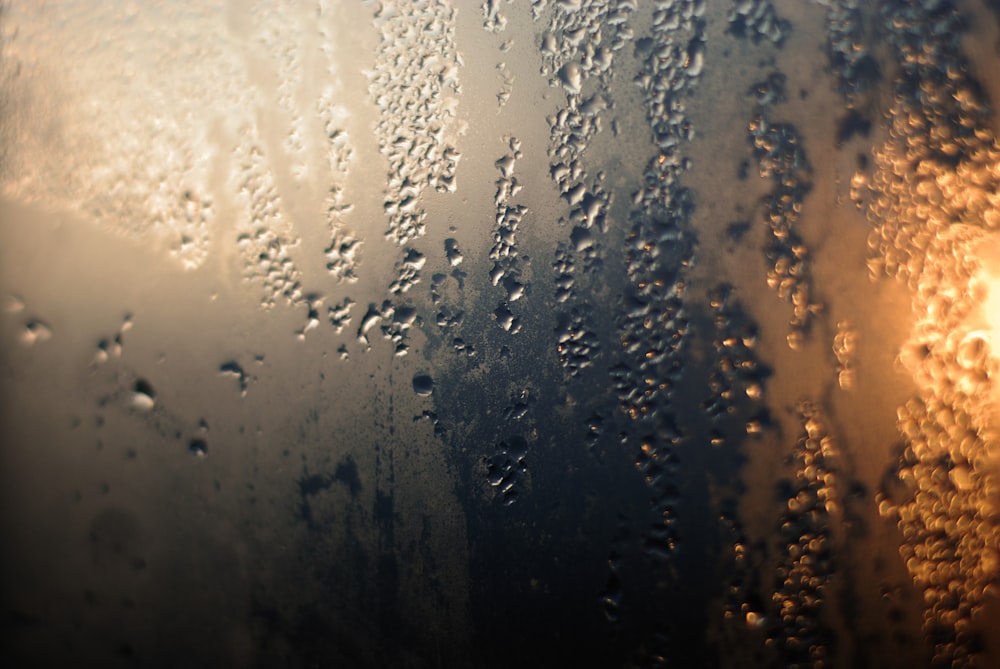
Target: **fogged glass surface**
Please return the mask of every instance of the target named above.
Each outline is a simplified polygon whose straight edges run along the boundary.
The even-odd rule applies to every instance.
[[[991,105],[1000,99],[1000,8],[994,0],[659,0],[185,1],[9,0],[0,5],[0,584],[3,667],[1000,667],[1000,127]]]

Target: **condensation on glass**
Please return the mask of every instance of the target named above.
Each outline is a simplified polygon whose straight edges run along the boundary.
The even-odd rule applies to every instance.
[[[990,0],[485,0],[197,2],[9,0],[0,4],[0,485],[3,666],[464,667],[992,667],[1000,663],[1000,124],[991,106],[1000,100],[1000,9]]]

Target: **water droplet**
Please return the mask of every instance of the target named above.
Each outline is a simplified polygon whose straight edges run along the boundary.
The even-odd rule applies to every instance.
[[[582,252],[593,247],[594,241],[593,235],[590,229],[580,226],[575,226],[571,233],[570,239],[576,252]]]
[[[512,334],[519,332],[521,326],[520,319],[516,318],[506,305],[500,304],[494,312],[494,315],[501,328]]]
[[[47,324],[37,319],[32,319],[26,323],[21,336],[21,341],[26,345],[31,346],[37,343],[48,341],[52,336],[52,330]]]
[[[155,392],[149,382],[144,379],[138,379],[134,385],[132,399],[132,404],[135,408],[146,411],[151,410],[155,404]]]
[[[412,381],[414,392],[420,396],[428,396],[432,394],[433,390],[433,381],[431,376],[424,374],[419,374],[414,376]]]
[[[241,365],[235,361],[229,361],[219,366],[219,375],[234,378],[238,381],[240,387],[241,395],[246,396],[249,383],[248,377]]]
[[[456,239],[451,238],[445,239],[445,246],[446,256],[451,266],[456,266],[462,263],[463,257],[458,247]]]
[[[582,71],[579,65],[574,61],[563,66],[558,73],[558,78],[569,93],[574,94],[580,93],[582,82]]]

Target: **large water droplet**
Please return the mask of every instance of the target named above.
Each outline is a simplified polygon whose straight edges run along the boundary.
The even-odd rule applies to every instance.
[[[420,396],[428,396],[432,394],[433,390],[433,380],[431,376],[424,374],[418,374],[413,377],[412,381],[414,392]]]

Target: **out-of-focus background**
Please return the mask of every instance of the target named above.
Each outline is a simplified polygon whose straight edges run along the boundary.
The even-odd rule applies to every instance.
[[[8,0],[0,4],[0,663],[12,667],[990,667],[1000,665],[1000,195],[1000,5],[992,0],[479,0],[244,2]]]

